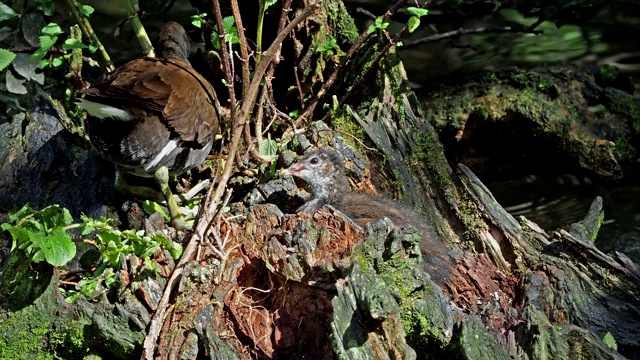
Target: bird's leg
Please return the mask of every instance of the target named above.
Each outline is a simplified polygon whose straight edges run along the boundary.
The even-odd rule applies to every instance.
[[[167,202],[167,206],[171,220],[171,224],[177,229],[184,230],[188,230],[185,220],[180,211],[180,209],[173,195],[169,186],[169,173],[167,167],[163,166],[156,170],[154,174],[155,181],[159,186],[166,202]]]
[[[117,191],[137,198],[141,198],[151,200],[156,202],[160,202],[165,200],[162,194],[155,190],[151,188],[144,186],[134,186],[129,184],[126,180],[124,173],[121,169],[117,168],[116,169],[115,183],[114,186]]]

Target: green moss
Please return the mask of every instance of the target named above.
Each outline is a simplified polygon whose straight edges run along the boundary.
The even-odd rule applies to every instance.
[[[344,139],[355,147],[358,147],[360,142],[365,139],[365,135],[364,131],[360,125],[350,116],[345,112],[336,112],[334,116],[332,116],[331,121],[332,127],[343,135],[348,135],[343,137]],[[353,142],[355,138],[357,141]]]
[[[16,312],[5,313],[0,316],[0,359],[64,359],[81,357],[89,353],[89,348],[84,339],[84,323],[72,320],[73,315],[56,311],[58,304],[52,300],[49,294],[44,294],[32,304]]]
[[[413,152],[409,158],[408,166],[412,169],[414,174],[418,174],[422,172],[430,173],[428,179],[434,182],[433,185],[444,192],[445,199],[451,204],[455,204],[457,197],[452,179],[447,171],[448,167],[442,146],[437,136],[434,132],[424,132],[416,138],[416,145],[413,149]]]
[[[599,67],[601,78],[608,81],[614,80],[618,77],[619,73],[620,72],[613,67],[608,65],[603,65]]]
[[[340,37],[338,39],[340,44],[352,44],[358,38],[359,34],[357,27],[355,25],[353,18],[349,15],[343,2],[326,2],[325,10],[327,20],[329,23],[329,28],[334,29],[335,33]]]

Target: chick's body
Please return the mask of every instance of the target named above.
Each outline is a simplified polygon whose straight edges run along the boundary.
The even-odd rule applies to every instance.
[[[422,233],[423,237],[420,246],[423,257],[424,269],[431,275],[433,280],[440,285],[446,282],[452,274],[454,261],[448,253],[447,247],[423,218],[414,214],[396,202],[379,195],[351,192],[342,162],[336,153],[328,150],[320,149],[308,153],[297,162],[284,171],[284,174],[295,176],[304,180],[308,185],[313,197],[297,210],[297,211],[313,214],[325,205],[330,205],[345,214],[360,226],[364,226],[381,218],[386,217],[393,221],[395,225],[400,226],[412,225]]]

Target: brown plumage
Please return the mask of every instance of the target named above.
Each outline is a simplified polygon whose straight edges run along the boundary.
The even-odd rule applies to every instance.
[[[300,160],[283,171],[283,175],[291,175],[303,179],[308,185],[312,194],[312,198],[297,210],[312,214],[325,205],[330,205],[342,212],[359,225],[362,226],[386,216],[398,226],[412,225],[423,234],[423,239],[420,244],[424,268],[438,285],[442,285],[449,279],[454,270],[454,261],[442,239],[440,239],[430,226],[426,224],[426,220],[410,212],[394,201],[378,195],[357,193],[350,191],[342,162],[336,153],[328,150],[321,149],[307,153]]]
[[[168,187],[168,176],[181,173],[202,163],[210,151],[219,125],[218,115],[215,106],[215,93],[210,83],[191,67],[186,57],[189,52],[189,39],[181,26],[175,23],[169,23],[160,31],[164,59],[144,58],[131,61],[99,79],[88,89],[84,91],[84,97],[79,103],[88,113],[86,125],[89,136],[97,151],[105,158],[115,163],[118,171],[128,172],[143,177],[154,177],[160,186],[175,225],[184,226],[177,207]],[[117,183],[118,189],[127,191]],[[117,182],[122,176],[117,176]]]

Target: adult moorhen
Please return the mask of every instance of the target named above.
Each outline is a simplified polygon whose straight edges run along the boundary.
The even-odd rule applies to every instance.
[[[124,180],[123,173],[129,173],[141,177],[153,177],[159,186],[167,203],[172,224],[177,228],[186,229],[186,225],[168,184],[170,176],[179,174],[201,164],[209,153],[219,126],[218,114],[215,105],[215,93],[210,83],[191,67],[187,59],[191,42],[180,24],[170,22],[160,30],[160,42],[163,58],[142,58],[131,61],[98,79],[91,87],[83,91],[85,99],[80,99],[79,105],[87,111],[86,127],[91,141],[100,155],[116,164],[116,190],[152,199],[155,192],[129,186]]]

